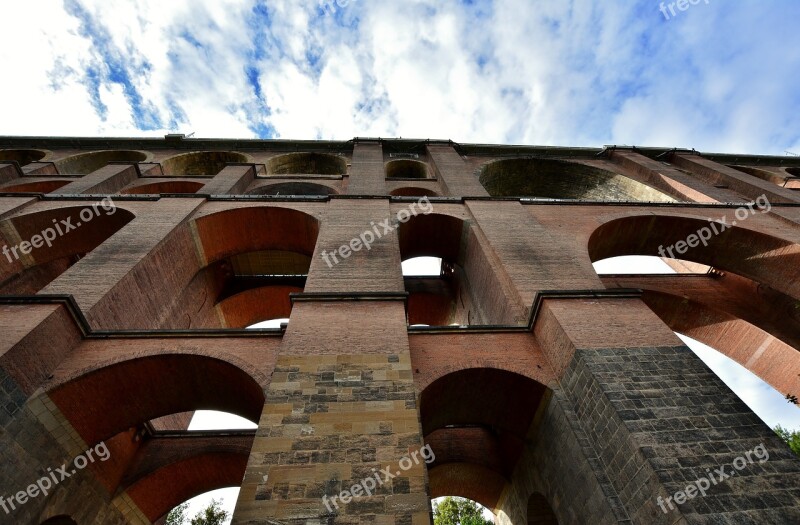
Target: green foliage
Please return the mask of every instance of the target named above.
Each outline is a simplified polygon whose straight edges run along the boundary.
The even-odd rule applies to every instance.
[[[191,525],[222,525],[228,516],[228,512],[222,509],[221,508],[221,503],[217,500],[212,500],[207,508],[196,515],[191,521]]]
[[[774,430],[789,446],[796,455],[800,456],[800,431],[790,431],[778,425]]]
[[[492,525],[492,521],[487,520],[483,517],[481,507],[476,503],[468,499],[452,497],[444,497],[438,504],[434,504],[434,525]]]
[[[185,525],[187,518],[186,514],[189,504],[186,502],[172,509],[168,514],[164,525]]]
[[[186,514],[188,509],[188,503],[184,503],[174,508],[167,516],[165,525],[185,525],[188,523],[191,525],[222,525],[228,517],[229,513],[221,508],[221,502],[217,500],[212,500],[208,506],[203,510],[199,512],[190,520]]]

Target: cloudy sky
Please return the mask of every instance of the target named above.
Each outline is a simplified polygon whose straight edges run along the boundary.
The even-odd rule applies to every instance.
[[[654,0],[553,0],[324,0],[217,0],[6,0],[0,4],[0,65],[5,76],[0,85],[0,135],[162,136],[167,133],[194,133],[195,137],[347,139],[357,136],[436,138],[470,142],[587,146],[613,144],[688,147],[709,151],[800,155],[800,3],[795,0],[701,0],[683,12]],[[737,391],[770,423],[800,428],[800,421],[778,395],[712,352],[703,358],[722,375],[731,372]],[[195,428],[221,423],[212,416],[209,422],[195,421]]]
[[[456,141],[593,146],[616,144],[694,147],[700,150],[782,154],[800,152],[800,32],[796,31],[800,3],[793,0],[701,0],[684,11],[650,0],[565,1],[501,0],[346,0],[326,0],[275,0],[39,0],[1,3],[0,62],[6,75],[0,89],[0,134],[158,136],[173,131],[200,137],[347,139],[357,136],[447,137]]]

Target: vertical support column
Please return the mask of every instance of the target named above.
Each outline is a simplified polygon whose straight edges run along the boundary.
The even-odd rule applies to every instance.
[[[252,165],[229,165],[224,168],[200,189],[197,193],[212,195],[220,195],[243,194],[249,185],[254,181],[255,175],[255,167]]]
[[[472,169],[450,145],[427,145],[428,153],[433,162],[435,172],[440,179],[443,187],[447,192],[447,196],[468,197],[481,197],[489,195],[476,176],[472,173]]]
[[[296,303],[275,368],[234,516],[233,524],[274,523],[299,525],[309,523],[360,523],[417,525],[430,524],[430,510],[425,464],[420,453],[423,443],[416,402],[406,328],[403,301],[325,301]]]
[[[357,142],[354,146],[351,170],[349,178],[348,194],[355,195],[383,195],[387,193],[385,181],[385,174],[382,143],[378,142]]]
[[[709,517],[724,514],[732,523],[736,520],[791,523],[800,519],[800,497],[790,487],[800,486],[800,461],[777,436],[752,413],[639,299],[606,298],[602,299],[546,299],[534,330],[559,377],[559,385],[589,439],[584,444],[588,457],[595,457],[631,522],[653,524],[706,523]]]
[[[676,199],[687,201],[712,203],[719,202],[736,202],[742,199],[735,193],[726,189],[716,188],[701,181],[667,164],[653,160],[631,150],[614,149],[610,155],[611,161],[641,177],[642,181]]]
[[[118,192],[118,191],[138,178],[138,170],[136,165],[122,164],[109,164],[64,186],[53,192],[53,194],[113,194]]]
[[[18,167],[14,164],[10,163],[0,163],[0,184],[12,181],[20,176]]]
[[[137,217],[44,288],[40,294],[71,294],[94,329],[106,329],[138,327],[143,328],[157,327],[164,307],[170,303],[182,282],[190,280],[198,259],[191,230],[187,227],[181,228],[183,222],[203,203],[203,199],[162,199],[142,207]],[[176,288],[153,291],[151,283],[169,283]],[[182,265],[173,263],[182,260]]]

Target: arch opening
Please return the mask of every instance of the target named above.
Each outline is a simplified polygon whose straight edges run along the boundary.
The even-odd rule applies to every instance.
[[[82,258],[121,229],[135,217],[131,212],[115,207],[74,206],[66,208],[58,208],[16,216],[4,221],[5,228],[0,231],[14,231],[14,238],[22,241],[13,241],[0,234],[0,243],[3,256],[0,256],[0,295],[31,295],[40,291]],[[46,237],[52,239],[49,243],[45,241]]]
[[[430,178],[427,164],[419,161],[406,159],[400,159],[387,162],[385,168],[387,178],[394,179],[425,179]]]
[[[511,476],[524,448],[525,441],[536,414],[546,403],[546,387],[530,378],[511,372],[489,368],[472,368],[450,373],[435,380],[422,391],[420,398],[420,414],[424,439],[436,456],[429,466],[431,496],[435,498],[450,495],[471,499],[490,509],[494,509]]]
[[[344,157],[325,153],[307,152],[295,152],[276,156],[268,159],[266,166],[268,175],[345,175],[347,172],[347,161]]]
[[[541,158],[517,158],[493,161],[487,164],[481,169],[478,176],[481,183],[492,197],[527,197],[557,199],[616,201],[673,202],[673,198],[651,187],[619,174],[597,167],[569,161]]]
[[[201,151],[181,154],[170,157],[161,162],[162,171],[165,176],[183,176],[187,177],[198,176],[205,176],[210,177],[216,175],[225,168],[228,163],[245,163],[249,162],[248,156],[242,153],[227,151]]]
[[[45,194],[56,190],[70,183],[70,180],[45,180],[43,181],[28,181],[6,185],[7,186],[0,187],[0,192],[9,193],[23,193],[27,192],[32,193],[40,193]],[[19,181],[16,178],[14,182]]]
[[[61,515],[52,517],[42,522],[41,525],[77,525],[77,522],[69,516],[65,515]]]
[[[335,195],[339,193],[335,190],[325,185],[306,182],[286,182],[261,186],[247,192],[248,194],[253,195],[286,196],[318,196]]]
[[[796,167],[792,167],[790,168],[786,168],[786,172],[792,176],[795,177],[800,177],[800,168]]]
[[[302,292],[305,286],[319,230],[319,223],[313,216],[290,208],[266,206],[254,206],[227,210],[200,217],[187,229],[196,231],[206,262],[186,270],[192,277],[181,289],[178,300],[171,303],[165,327],[186,328],[244,328],[265,320],[289,318],[292,306],[289,294]],[[191,309],[191,304],[202,305]]]
[[[120,194],[150,194],[173,193],[183,193],[190,194],[195,193],[201,189],[204,185],[203,183],[191,181],[165,181],[161,182],[156,182],[148,184],[143,184],[123,189]]]
[[[46,152],[40,150],[30,149],[8,149],[4,150],[0,150],[0,163],[14,161],[21,167],[31,163],[39,161],[46,156]]]
[[[55,161],[58,172],[63,175],[86,175],[106,166],[112,162],[126,162],[135,163],[144,162],[148,157],[144,152],[131,150],[107,150],[82,153],[74,155]]]

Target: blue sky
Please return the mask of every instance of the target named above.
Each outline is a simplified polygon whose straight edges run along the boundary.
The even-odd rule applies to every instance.
[[[796,30],[800,3],[791,0],[753,1],[700,0],[686,10],[664,15],[658,1],[404,0],[351,0],[323,8],[318,0],[134,0],[122,3],[103,0],[43,0],[36,2],[3,2],[0,12],[5,23],[0,39],[0,63],[12,78],[0,87],[0,134],[156,136],[169,132],[195,133],[196,137],[233,137],[350,139],[354,136],[448,137],[454,141],[594,146],[620,144],[693,147],[701,150],[777,154],[800,153],[800,34]]]
[[[800,153],[800,3],[795,0],[701,0],[684,11],[662,13],[659,1],[589,0],[348,0],[321,7],[319,0],[40,0],[0,3],[0,65],[6,76],[0,86],[0,135],[160,136],[177,132],[202,137],[314,139],[347,139],[357,136],[437,138],[466,142],[586,146],[617,144],[695,148],[699,150],[783,155]],[[765,419],[800,428],[795,411],[756,380],[712,353],[703,358],[731,383]]]

